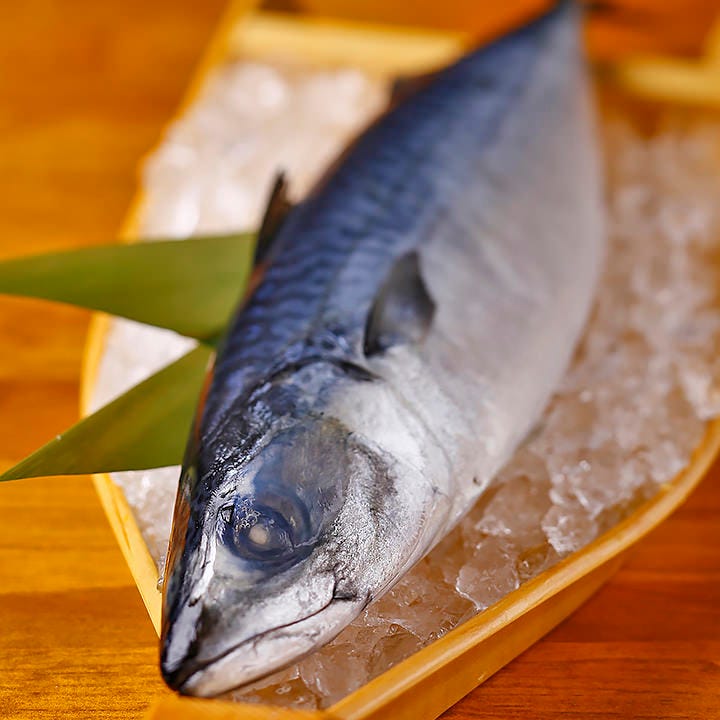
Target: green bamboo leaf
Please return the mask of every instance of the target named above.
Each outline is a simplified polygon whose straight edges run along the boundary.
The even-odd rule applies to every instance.
[[[182,241],[164,241],[95,247],[9,260],[0,263],[0,293],[36,297],[75,305],[170,329],[184,335],[207,341],[221,334],[248,281],[255,245],[254,235],[240,235],[194,238]]]
[[[43,476],[83,474],[164,467],[181,463],[198,399],[212,350],[202,345],[152,376],[57,437],[0,476],[0,481]]]

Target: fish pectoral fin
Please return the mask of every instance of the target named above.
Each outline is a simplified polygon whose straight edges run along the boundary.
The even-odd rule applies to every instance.
[[[293,205],[289,199],[288,192],[289,184],[284,173],[279,171],[273,185],[267,207],[258,233],[254,261],[256,266],[266,260],[274,240]]]
[[[419,256],[415,250],[400,257],[395,263],[379,290],[367,319],[364,342],[364,352],[367,357],[382,352],[395,345],[418,343],[424,339],[431,325],[435,312],[435,304],[422,277]]]

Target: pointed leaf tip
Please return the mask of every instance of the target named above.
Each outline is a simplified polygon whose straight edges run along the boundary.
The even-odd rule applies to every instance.
[[[44,476],[86,474],[130,470],[139,470],[181,464],[200,392],[212,352],[206,346],[200,346],[150,377],[93,414],[88,416],[1,475],[0,481]]]

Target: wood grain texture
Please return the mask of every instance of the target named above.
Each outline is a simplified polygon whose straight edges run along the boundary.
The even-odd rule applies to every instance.
[[[133,192],[137,162],[156,140],[163,125],[172,114],[223,6],[222,0],[74,1],[29,0],[4,4],[0,40],[0,257],[105,242],[115,234]],[[685,507],[633,550],[623,570],[575,615],[450,711],[447,718],[720,718],[720,468],[716,467]],[[0,488],[0,718],[137,718],[163,689],[156,668],[156,637],[88,479],[55,479],[14,483]],[[76,419],[79,366],[88,314],[39,302],[0,298],[0,462],[4,468]]]
[[[167,0],[110,2],[30,0],[4,4],[0,33],[0,249],[1,257],[107,242],[115,236],[135,189],[137,163],[157,140],[161,128],[176,109],[200,55],[211,36],[224,5],[224,0]],[[61,478],[0,486],[0,700],[0,718],[138,718],[163,687],[157,669],[157,638],[89,479]],[[77,419],[80,363],[89,314],[40,302],[0,298],[0,462],[4,468]]]

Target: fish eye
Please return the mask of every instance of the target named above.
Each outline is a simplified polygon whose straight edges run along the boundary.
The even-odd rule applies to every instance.
[[[293,518],[288,519],[277,509],[255,502],[249,498],[240,498],[231,505],[223,507],[220,512],[221,521],[220,534],[225,545],[237,556],[247,561],[280,561],[288,559],[295,553],[296,541]]]

